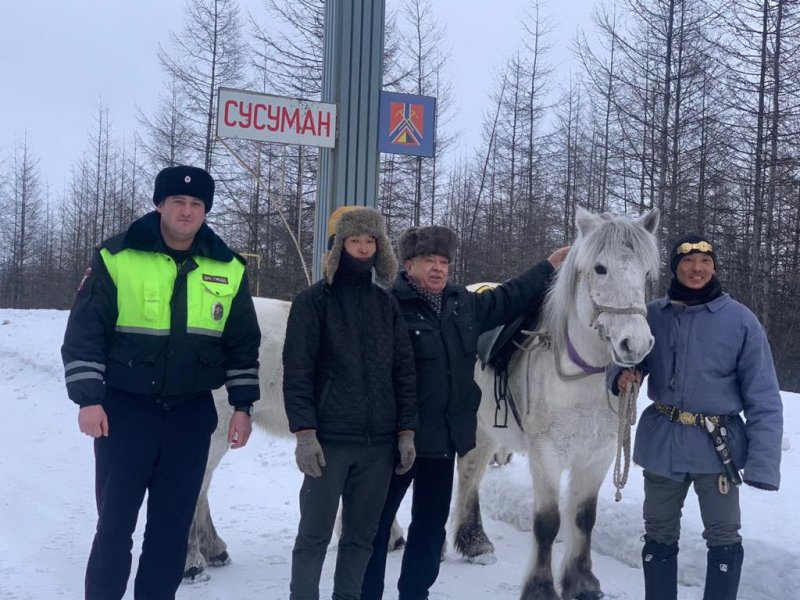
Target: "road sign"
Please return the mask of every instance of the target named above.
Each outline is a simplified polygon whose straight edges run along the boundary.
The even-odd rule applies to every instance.
[[[388,92],[381,92],[379,122],[379,133],[378,144],[380,152],[430,157],[434,156],[435,118],[435,109],[436,99],[432,97]]]
[[[217,135],[221,137],[227,137],[279,143],[307,145],[334,148],[336,139],[336,106],[331,104],[264,94],[248,91],[229,88],[220,88],[218,94]]]

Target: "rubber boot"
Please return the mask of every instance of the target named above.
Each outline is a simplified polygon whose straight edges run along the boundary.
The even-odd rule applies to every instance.
[[[645,586],[645,600],[677,600],[677,565],[678,543],[668,544],[660,544],[644,536],[645,544],[642,550],[642,558]]]
[[[708,549],[707,558],[707,567],[705,588],[703,600],[736,600],[740,579],[743,560],[743,549],[741,543],[729,545],[712,547]]]

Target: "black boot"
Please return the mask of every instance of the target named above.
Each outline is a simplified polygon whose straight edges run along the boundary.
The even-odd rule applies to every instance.
[[[678,543],[668,544],[660,544],[644,536],[645,544],[642,551],[642,556],[645,585],[645,600],[677,600],[677,565]]]
[[[741,543],[729,545],[712,547],[708,549],[707,558],[707,567],[705,589],[703,600],[736,600],[740,579],[743,560],[743,549]]]

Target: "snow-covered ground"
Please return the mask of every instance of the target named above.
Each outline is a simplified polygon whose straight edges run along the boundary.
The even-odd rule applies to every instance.
[[[68,313],[61,311],[21,311],[0,309],[0,403],[3,407],[0,441],[0,600],[76,599],[82,597],[83,575],[95,524],[92,443],[77,430],[77,408],[66,398],[59,349]],[[227,454],[215,477],[210,499],[218,531],[226,539],[234,563],[212,571],[210,581],[180,588],[180,600],[274,600],[287,598],[291,551],[298,521],[297,498],[301,477],[294,464],[292,441],[255,432],[247,448]],[[800,599],[800,512],[796,509],[800,484],[800,411],[796,394],[783,394],[786,418],[781,492],[769,493],[746,487],[742,490],[745,561],[740,600]],[[517,455],[509,466],[491,469],[481,487],[485,526],[497,548],[498,563],[484,566],[469,564],[450,550],[431,594],[431,600],[509,600],[517,598],[529,555],[532,500],[526,460]],[[609,599],[641,600],[644,594],[639,566],[642,490],[640,469],[633,468],[622,502],[615,504],[609,479],[601,491],[593,547],[594,568]],[[700,599],[705,567],[705,552],[696,500],[691,491],[686,503],[680,556],[681,600]],[[393,600],[401,554],[392,552],[388,562],[386,599]],[[320,597],[330,597],[336,548],[333,542],[326,561]],[[140,547],[143,522],[141,518],[134,545]],[[403,523],[409,522],[407,505],[400,510]]]

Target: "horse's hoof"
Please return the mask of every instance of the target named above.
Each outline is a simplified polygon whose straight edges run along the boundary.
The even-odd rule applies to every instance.
[[[226,550],[221,552],[221,553],[215,556],[208,559],[207,564],[212,567],[220,567],[228,565],[232,562],[230,557]]]
[[[599,591],[591,591],[587,592],[583,592],[574,597],[574,600],[599,600],[605,597],[603,593]]]
[[[210,576],[202,566],[193,566],[186,570],[183,575],[182,583],[187,584],[192,584],[204,582],[209,580]]]
[[[406,543],[405,539],[401,536],[401,537],[397,538],[392,546],[392,547],[388,550],[393,551],[399,550],[405,547]]]
[[[495,554],[491,552],[487,553],[479,554],[475,556],[467,557],[467,561],[473,564],[486,565],[493,564],[497,562],[497,558]]]

